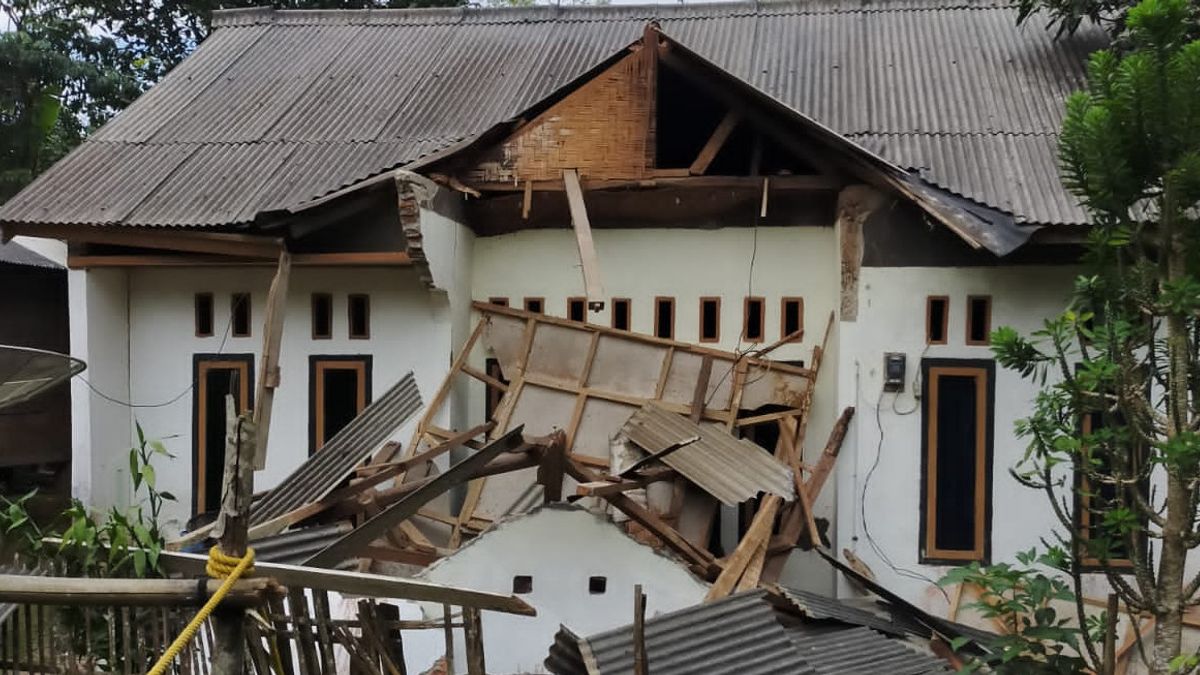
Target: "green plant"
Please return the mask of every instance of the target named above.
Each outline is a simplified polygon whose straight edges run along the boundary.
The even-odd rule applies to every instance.
[[[979,598],[968,606],[978,611],[983,618],[1002,621],[1008,632],[997,636],[987,646],[989,655],[971,659],[962,671],[970,673],[985,667],[1002,675],[1046,674],[1065,675],[1083,672],[1086,668],[1086,662],[1078,656],[1080,629],[1071,625],[1071,618],[1060,618],[1052,602],[1074,602],[1076,597],[1066,582],[1056,575],[1049,575],[1031,567],[1036,564],[1052,568],[1062,561],[1055,553],[1039,555],[1033,549],[1016,554],[1019,565],[1004,563],[986,566],[976,563],[951,570],[938,585],[971,584],[979,589]],[[952,642],[951,647],[957,650],[967,641],[964,637]]]

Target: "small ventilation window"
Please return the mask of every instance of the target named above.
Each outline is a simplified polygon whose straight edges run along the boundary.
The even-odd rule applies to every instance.
[[[701,297],[700,302],[700,315],[699,342],[718,342],[720,338],[720,297]]]
[[[544,298],[538,297],[526,297],[524,300],[524,309],[529,312],[541,314],[544,313]]]
[[[370,339],[370,309],[369,296],[365,294],[351,294],[348,299],[349,338],[354,339]]]
[[[612,303],[612,328],[620,330],[630,331],[631,301],[629,298],[613,298]]]
[[[967,338],[966,343],[970,345],[990,345],[991,307],[991,296],[968,296]]]
[[[662,338],[673,339],[675,318],[674,311],[674,298],[666,297],[657,297],[655,300],[655,336]]]
[[[522,575],[513,576],[512,591],[515,594],[527,594],[532,592],[533,588],[533,581],[532,576]]]
[[[935,345],[947,343],[949,304],[949,298],[945,296],[928,296],[927,301],[927,310],[926,314],[927,326],[927,343]]]
[[[213,295],[210,293],[197,293],[194,298],[195,326],[195,333],[196,337],[209,337],[213,335],[214,315]]]
[[[782,318],[781,325],[781,339],[785,339],[798,334],[804,329],[804,302],[803,298],[797,297],[784,297],[781,303]]]
[[[763,338],[765,300],[760,297],[749,297],[745,299],[744,316],[744,322],[743,339],[749,342],[761,342]]]
[[[332,295],[325,293],[313,293],[311,299],[311,311],[312,339],[332,339]]]
[[[568,317],[571,321],[582,322],[586,322],[586,311],[587,305],[586,298],[574,297],[568,299]]]
[[[234,337],[251,337],[251,317],[252,313],[251,300],[251,295],[248,293],[234,293],[231,297],[231,335]]]
[[[589,594],[597,595],[606,593],[607,587],[607,578],[603,576],[590,576],[588,582]]]
[[[487,300],[490,304],[504,307],[508,307],[510,305],[509,298],[505,297],[491,297]]]

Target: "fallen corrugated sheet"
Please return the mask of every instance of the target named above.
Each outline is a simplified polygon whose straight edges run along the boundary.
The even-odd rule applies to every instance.
[[[922,675],[952,672],[943,661],[933,656],[920,653],[899,640],[890,639],[867,627],[855,627],[833,631],[821,631],[806,635],[802,629],[788,631],[800,655],[821,675]]]
[[[256,561],[290,564],[301,564],[315,553],[323,549],[353,528],[349,522],[338,522],[332,524],[296,529],[280,534],[253,540]]]
[[[13,241],[0,242],[0,265],[5,265],[51,269],[66,270],[63,266]]]
[[[651,455],[698,436],[699,440],[686,444],[662,457],[661,461],[728,506],[733,506],[763,493],[775,494],[791,502],[796,496],[792,470],[777,460],[759,446],[747,440],[736,438],[723,430],[695,423],[654,403],[647,403],[632,415],[622,429],[622,434]]]
[[[1042,179],[1052,170],[1065,97],[1085,84],[1085,54],[1106,44],[1103,29],[1085,23],[1075,35],[1056,40],[1051,32],[1016,25],[1014,4],[1000,0],[954,3],[930,0],[864,4],[858,0],[797,0],[776,2],[690,5],[431,9],[421,10],[217,12],[212,35],[165,79],[0,209],[0,222],[197,225],[243,222],[258,211],[293,207],[355,181],[413,161],[516,115],[636,40],[647,21],[657,20],[667,35],[786,106],[877,150],[891,162],[915,170],[946,189],[1033,223],[1083,223],[1086,217],[1057,179]],[[291,171],[298,159],[313,169]],[[310,163],[306,155],[335,158]]]
[[[853,625],[863,626],[892,635],[901,636],[911,632],[907,626],[898,624],[890,619],[867,610],[852,606],[842,601],[806,591],[779,586],[779,593],[807,618],[815,620],[831,620]],[[917,632],[928,638],[928,630]]]
[[[413,375],[411,371],[381,397],[370,404],[352,421],[252,507],[251,525],[261,525],[301,507],[318,501],[327,495],[352,473],[355,467],[367,458],[392,436],[420,410],[423,404]]]
[[[776,621],[774,609],[764,600],[764,591],[750,591],[721,600],[661,615],[645,621],[645,641],[649,671],[655,675],[691,675],[697,673],[712,675],[747,675],[764,674],[814,675],[818,672],[810,667],[800,655],[787,631]],[[560,628],[545,664],[549,671],[558,675],[626,675],[633,672],[633,627],[625,627],[587,637],[577,636],[566,627]]]

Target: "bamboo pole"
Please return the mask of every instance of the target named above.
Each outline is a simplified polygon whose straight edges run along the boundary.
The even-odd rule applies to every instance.
[[[197,580],[182,579],[112,579],[65,577],[32,577],[21,575],[0,575],[0,602],[7,603],[66,606],[200,606],[216,591],[220,584],[218,580],[207,580],[203,593],[198,592]],[[282,589],[273,579],[263,578],[237,581],[224,602],[237,607],[256,606],[271,596],[281,593]]]

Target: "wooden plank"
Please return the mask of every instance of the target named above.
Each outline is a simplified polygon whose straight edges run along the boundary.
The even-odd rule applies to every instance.
[[[42,577],[0,574],[0,602],[5,603],[58,605],[117,606],[199,606],[221,585],[219,580],[209,580],[205,586],[207,596],[198,596],[196,580],[172,579],[108,579],[64,577]],[[255,606],[281,590],[275,580],[266,577],[236,581],[226,600],[230,605],[240,607]]]
[[[596,312],[604,308],[605,297],[600,275],[600,269],[578,174],[574,169],[564,169],[563,179],[580,258],[584,283],[589,309]]]
[[[641,584],[634,584],[634,610],[633,633],[634,667],[634,675],[649,675],[648,668],[648,658],[645,641],[645,611],[646,597],[642,590]]]
[[[336,663],[334,655],[332,637],[330,625],[332,615],[327,591],[320,589],[312,589],[314,616],[318,638],[318,645],[323,675],[336,675]]]
[[[316,647],[309,615],[307,597],[303,588],[294,587],[289,589],[288,596],[289,614],[291,618],[295,634],[300,672],[306,675],[315,675],[320,672]]]
[[[763,540],[756,549],[746,567],[741,578],[738,582],[735,589],[737,592],[754,589],[758,587],[765,564],[768,547],[768,540]]]
[[[762,176],[724,176],[720,175],[680,176],[664,172],[660,168],[652,177],[645,179],[580,179],[581,188],[587,191],[647,189],[670,187],[702,190],[715,189],[760,189],[763,181]],[[836,192],[844,185],[844,181],[825,175],[785,175],[771,177],[771,189],[801,192]],[[471,183],[472,187],[484,192],[503,193],[525,192],[525,183],[475,181]],[[532,192],[564,192],[563,181],[552,180],[548,181],[532,181],[530,187]]]
[[[547,504],[563,501],[563,486],[565,467],[565,444],[555,443],[548,447],[543,454],[537,472],[537,482],[543,486],[544,497],[543,501]]]
[[[821,456],[811,474],[806,484],[810,495],[814,500],[819,495],[824,484],[831,474],[848,430],[848,426],[855,412],[855,407],[847,407],[843,411],[831,432]]]
[[[524,184],[522,207],[522,219],[528,220],[531,211],[532,197],[532,181],[526,180]]]
[[[428,405],[425,414],[418,424],[409,444],[407,454],[411,455],[416,452],[420,440],[428,426],[440,410],[453,385],[455,376],[461,369],[468,359],[475,344],[484,330],[486,319],[481,318],[476,324],[472,332],[461,348],[451,364],[446,376]]]
[[[443,604],[443,635],[445,654],[445,672],[449,674],[455,673],[454,664],[454,647],[452,623],[452,612],[450,604]]]
[[[275,391],[280,382],[279,361],[290,275],[290,254],[284,250],[279,256],[278,266],[270,287],[264,324],[263,346],[259,377],[256,385],[255,406],[253,419],[256,426],[257,438],[255,447],[254,470],[264,470],[266,465],[267,445]]]
[[[308,560],[307,565],[319,567],[331,567],[355,555],[396,525],[414,514],[424,505],[450,488],[466,479],[474,470],[482,468],[493,458],[522,444],[523,425],[505,434],[469,457],[456,464],[401,500],[389,506],[381,513],[331,544]]]
[[[706,173],[709,167],[740,121],[741,117],[737,112],[729,111],[721,120],[688,169],[691,175],[702,175]]]
[[[702,358],[701,366],[694,389],[689,418],[692,422],[697,424],[701,421],[707,402],[706,398],[713,365],[713,360],[711,356],[707,355]]]
[[[751,525],[733,553],[726,562],[723,570],[706,595],[705,601],[708,602],[726,597],[733,591],[751,559],[759,548],[770,536],[776,515],[783,501],[778,495],[768,495],[763,500],[762,505],[756,514]]]
[[[481,618],[479,611],[474,608],[462,607],[466,650],[467,670],[468,675],[486,675],[484,648]]]
[[[743,418],[739,418],[736,422],[736,426],[740,428],[779,420],[788,417],[799,417],[806,411],[802,408],[793,408],[787,410]]]

